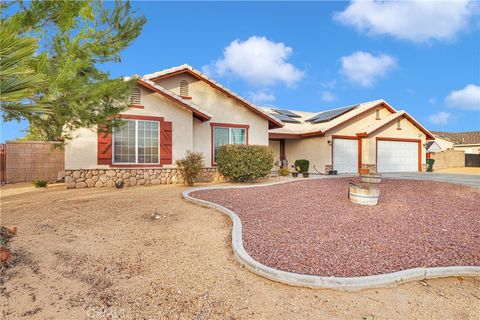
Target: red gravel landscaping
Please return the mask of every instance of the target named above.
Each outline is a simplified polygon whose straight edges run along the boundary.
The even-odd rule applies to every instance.
[[[263,187],[201,191],[190,194],[195,197],[217,203],[236,212],[242,221],[244,245],[248,253],[257,261],[277,269],[304,274],[328,276],[360,276],[380,274],[418,267],[455,266],[480,266],[480,189],[459,185],[427,181],[399,180],[382,180],[380,198],[378,206],[363,206],[351,203],[347,196],[349,179],[314,179]]]

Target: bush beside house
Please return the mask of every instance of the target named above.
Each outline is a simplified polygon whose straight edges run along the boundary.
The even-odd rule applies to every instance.
[[[309,169],[309,161],[304,159],[298,159],[300,160],[296,160],[294,164],[295,168],[298,173],[307,173]]]
[[[273,167],[274,157],[272,150],[268,146],[254,145],[224,145],[219,148],[216,161],[220,173],[231,181],[246,182],[269,176]]]
[[[187,151],[186,156],[182,159],[176,161],[177,166],[178,166],[183,174],[184,179],[185,183],[189,185],[193,185],[198,178],[204,166],[204,159],[203,154],[199,152],[195,152]]]

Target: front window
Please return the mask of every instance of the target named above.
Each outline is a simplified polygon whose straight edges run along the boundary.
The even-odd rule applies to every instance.
[[[218,150],[222,145],[233,144],[246,144],[246,128],[238,128],[218,127],[214,127],[213,133],[214,137],[213,136],[214,144],[214,162],[216,162],[216,157]]]
[[[123,125],[113,130],[113,163],[120,164],[159,164],[159,121],[131,120],[123,120]]]

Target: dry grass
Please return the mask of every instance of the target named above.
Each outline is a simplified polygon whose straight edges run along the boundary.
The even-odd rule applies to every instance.
[[[13,266],[3,274],[1,291],[3,319],[148,319],[357,319],[372,315],[377,319],[430,319],[434,318],[472,319],[480,315],[480,278],[449,278],[412,283],[389,289],[370,290],[354,293],[296,288],[269,281],[245,270],[234,259],[229,242],[231,224],[228,218],[216,211],[186,203],[180,198],[184,187],[172,186],[150,186],[117,190],[108,188],[98,189],[66,190],[55,188],[40,191],[2,192],[1,203],[2,224],[18,226],[18,235],[12,240],[17,258]],[[162,219],[152,220],[150,216],[157,209]]]

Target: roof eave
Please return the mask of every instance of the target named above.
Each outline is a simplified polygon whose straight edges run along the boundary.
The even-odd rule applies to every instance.
[[[186,103],[160,90],[159,90],[150,84],[140,79],[137,82],[137,83],[148,89],[160,94],[166,98],[176,103],[181,105],[191,111],[192,111],[194,117],[202,121],[202,122],[210,120],[211,118],[210,116],[201,112],[200,111],[193,108]]]
[[[206,78],[200,75],[192,70],[187,66],[181,69],[173,71],[159,76],[153,77],[148,80],[152,81],[156,81],[176,75],[184,73],[187,73],[192,76],[207,83],[210,86],[215,88],[246,107],[269,121],[269,129],[279,128],[283,127],[283,123],[278,121],[274,118],[270,117],[257,109],[246,102],[240,99],[234,95],[218,85]]]
[[[363,115],[372,109],[375,108],[382,106],[384,107],[392,113],[394,113],[397,111],[394,109],[384,101],[382,101],[366,109],[359,113],[354,115],[335,125],[323,131],[322,134],[326,134],[325,133],[334,129],[341,125],[353,120]],[[342,114],[344,115],[348,115],[349,112]]]
[[[362,132],[355,134],[359,137],[367,137],[372,134],[383,128],[399,118],[402,117],[406,118],[413,124],[421,131],[426,135],[426,139],[433,140],[435,140],[435,137],[427,130],[422,126],[412,117],[407,113],[402,111],[402,112],[397,115],[399,116],[395,116],[390,120],[379,127],[376,128],[368,132]]]

